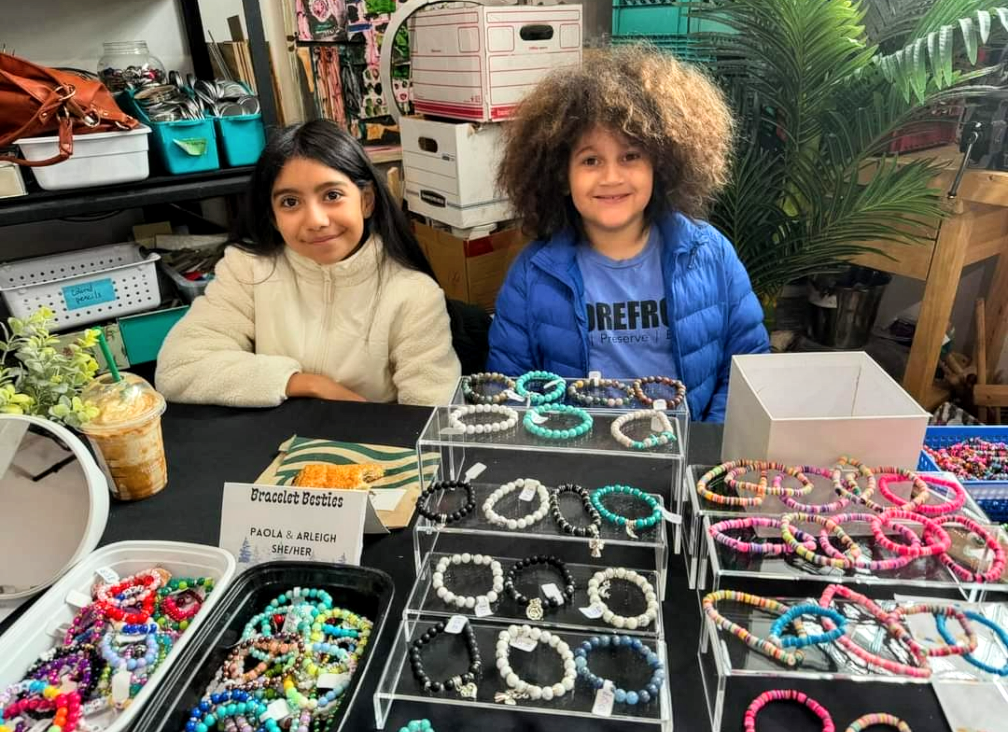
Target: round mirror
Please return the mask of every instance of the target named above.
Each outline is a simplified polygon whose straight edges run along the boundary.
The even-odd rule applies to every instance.
[[[5,524],[0,536],[0,607],[0,614],[47,587],[97,546],[107,521],[109,502],[106,478],[81,440],[65,427],[37,417],[0,414],[0,514]]]

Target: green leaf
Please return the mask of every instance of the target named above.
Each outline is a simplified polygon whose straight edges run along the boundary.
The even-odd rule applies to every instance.
[[[977,10],[977,25],[980,42],[982,44],[987,44],[990,36],[991,28],[991,14],[986,10]]]
[[[941,66],[938,54],[938,35],[936,31],[930,31],[926,39],[929,59],[931,64],[932,74],[936,80],[937,85],[941,87]]]
[[[953,52],[954,30],[952,26],[943,26],[939,32],[939,53],[941,60],[941,73],[938,78],[938,86],[943,87],[942,76],[946,82],[951,84],[953,77],[953,67],[952,58]]]
[[[976,29],[971,18],[960,18],[958,22],[967,52],[970,63],[975,65],[977,60],[978,52],[977,40],[975,34]]]
[[[1008,8],[999,7],[993,10],[997,15],[1000,21],[1005,32],[1008,33]]]
[[[927,74],[925,62],[926,46],[926,40],[919,37],[913,47],[911,85],[918,102],[923,102],[924,100],[927,83]]]

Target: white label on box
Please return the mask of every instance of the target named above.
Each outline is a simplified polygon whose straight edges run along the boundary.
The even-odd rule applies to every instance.
[[[590,619],[598,619],[604,614],[601,605],[593,604],[586,607],[579,608],[581,613]]]
[[[350,675],[346,673],[335,674],[331,673],[324,673],[319,675],[315,686],[320,689],[334,689],[340,686],[346,686],[350,679]]]
[[[537,485],[530,482],[525,484],[523,489],[519,496],[519,501],[530,501],[537,495]]]
[[[510,641],[510,646],[525,652],[530,652],[535,649],[538,643],[536,640],[529,635],[523,634],[516,638],[512,637]]]
[[[597,690],[594,703],[592,710],[593,715],[611,717],[615,700],[614,692],[611,681],[605,680],[602,688]]]
[[[665,507],[661,507],[660,510],[664,519],[665,520],[675,525],[681,524],[682,520],[681,515],[672,512]]]
[[[477,617],[485,617],[493,614],[488,598],[484,595],[478,597],[475,605],[474,612]]]
[[[104,566],[96,569],[95,572],[102,580],[105,584],[114,584],[119,582],[120,578],[117,572],[110,567]]]
[[[466,618],[461,615],[453,615],[446,624],[445,631],[450,634],[458,634],[463,630],[467,622]]]
[[[455,435],[465,435],[465,429],[460,427],[444,427],[439,430],[439,434],[442,435],[452,436]]]
[[[561,604],[563,604],[565,600],[564,596],[555,583],[542,584],[541,588],[545,597],[555,600]]]
[[[76,590],[70,590],[65,599],[66,603],[79,609],[83,608],[90,604],[92,601],[89,595],[80,592]]]
[[[474,481],[477,478],[485,471],[486,467],[483,463],[476,462],[466,473],[465,476],[465,481],[470,482]]]
[[[269,704],[265,712],[260,716],[260,720],[270,720],[268,719],[279,720],[284,719],[291,716],[291,711],[286,699],[277,699]]]

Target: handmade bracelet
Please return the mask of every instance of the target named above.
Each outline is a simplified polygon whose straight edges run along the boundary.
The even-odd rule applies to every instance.
[[[611,424],[610,432],[614,440],[628,449],[645,450],[666,445],[676,440],[676,436],[671,422],[664,411],[644,409],[623,414],[616,418]],[[622,432],[623,427],[626,423],[653,418],[657,418],[661,425],[661,430],[650,434],[642,440],[633,440]]]
[[[558,636],[549,631],[524,625],[520,626],[512,625],[499,633],[495,652],[496,666],[500,676],[508,687],[508,691],[495,693],[494,701],[515,706],[516,700],[523,699],[550,701],[573,691],[577,672],[574,655],[568,644]],[[560,681],[551,685],[540,685],[528,683],[519,677],[511,667],[509,655],[512,641],[517,641],[527,637],[538,644],[554,648],[560,657],[564,671]]]
[[[462,391],[465,398],[468,402],[478,404],[500,404],[508,399],[506,391],[515,389],[515,381],[509,377],[496,372],[483,372],[462,377]],[[504,387],[502,391],[490,395],[477,392],[474,387],[493,383],[497,383]]]
[[[835,492],[840,496],[852,502],[858,503],[876,511],[881,511],[886,508],[870,499],[876,487],[876,478],[873,471],[867,466],[855,459],[848,456],[842,456],[833,472],[832,477]],[[848,473],[844,476],[843,469],[846,465],[857,469],[857,473]],[[858,478],[864,478],[868,483],[863,490],[857,482]]]
[[[915,559],[909,547],[920,546],[921,540],[910,528],[901,524],[891,524],[890,528],[900,534],[907,540],[908,544],[902,546],[906,550],[897,556],[880,559],[871,559],[861,554],[852,560],[849,552],[842,552],[834,547],[830,540],[830,534],[825,528],[820,531],[819,545],[825,555],[843,561],[852,561],[852,568],[859,570],[866,570],[870,572],[883,571],[893,571],[909,564]],[[852,513],[848,514],[835,514],[829,517],[831,522],[842,528],[844,524],[859,522],[869,524],[874,531],[879,525],[879,516],[873,513]]]
[[[322,611],[313,617],[311,628],[306,635],[308,642],[302,668],[309,677],[318,677],[324,670],[324,665],[311,656],[339,655],[336,650],[335,644],[328,641],[331,636],[338,642],[342,639],[351,639],[354,643],[353,649],[342,662],[352,671],[357,659],[361,656],[369,641],[373,626],[372,621],[347,609],[335,607],[329,610]]]
[[[0,706],[0,721],[15,719],[23,715],[39,716],[39,712],[54,711],[54,717],[48,729],[52,731],[55,726],[57,732],[75,732],[81,716],[81,696],[76,690],[65,691],[60,687],[37,680],[22,682],[23,689],[16,692],[11,700]]]
[[[812,491],[814,486],[811,481],[802,473],[801,468],[788,466],[778,462],[741,460],[736,462],[736,467],[726,473],[724,481],[727,486],[737,491],[746,491],[755,493],[759,495],[770,495],[799,497],[806,495]],[[758,483],[739,481],[739,477],[753,471],[759,471],[760,479]],[[783,480],[785,475],[796,479],[801,484],[797,487],[783,486]],[[769,471],[776,471],[780,473],[774,477],[772,484],[769,483]]]
[[[538,405],[557,401],[562,398],[565,391],[566,382],[563,377],[547,371],[533,370],[516,378],[514,391],[520,396],[529,400],[532,405]],[[546,393],[540,393],[529,390],[527,384],[532,381],[538,381],[545,382],[546,386],[553,386]]]
[[[445,631],[446,623],[442,621],[429,628],[417,638],[411,642],[409,655],[413,674],[425,693],[435,693],[454,690],[464,699],[475,699],[477,694],[476,682],[482,678],[482,662],[474,630],[467,620],[461,631],[467,647],[469,662],[468,671],[444,681],[432,681],[423,669],[422,649]]]
[[[711,482],[741,465],[743,461],[729,461],[713,467],[709,470],[697,481],[696,488],[698,495],[702,498],[718,505],[741,506],[760,506],[765,498],[761,493],[751,497],[739,496],[729,496],[713,492],[707,487]]]
[[[993,632],[1000,641],[1007,655],[1008,653],[1008,632],[1002,627],[985,616],[972,610],[966,610],[963,615],[971,621],[978,623],[986,627]],[[995,667],[978,659],[971,651],[963,656],[966,661],[988,673],[1000,676],[1008,676],[1008,660],[1000,667]],[[946,620],[944,615],[935,615],[936,626],[943,639],[947,644],[952,645],[956,643],[955,639],[947,628]]]
[[[614,688],[614,698],[617,703],[625,703],[631,706],[648,703],[657,698],[666,677],[664,666],[656,653],[639,639],[614,634],[610,635],[593,636],[580,644],[574,652],[577,673],[583,677],[594,690],[602,689],[608,681]],[[651,670],[651,676],[648,683],[643,689],[626,691],[610,680],[598,676],[591,671],[588,662],[589,654],[598,649],[618,648],[627,647],[641,655]]]
[[[63,646],[72,646],[83,643],[96,644],[101,640],[107,628],[108,621],[103,613],[95,604],[91,603],[80,609],[73,618],[64,636],[63,641]]]
[[[457,522],[469,514],[475,507],[475,498],[472,485],[467,481],[456,480],[434,482],[424,488],[417,500],[416,507],[418,513],[429,520],[436,521],[442,526]],[[439,491],[454,492],[461,488],[466,494],[465,502],[455,510],[449,513],[436,513],[427,506],[434,494]]]
[[[645,387],[652,384],[661,384],[675,389],[675,394],[673,398],[666,401],[668,409],[674,409],[682,403],[686,395],[686,387],[684,383],[678,380],[663,376],[649,376],[636,379],[632,384],[631,387],[636,398],[642,404],[649,407],[653,405],[654,400],[645,393]]]
[[[212,592],[214,585],[213,579],[208,577],[190,578],[177,578],[173,577],[162,587],[157,590],[158,605],[153,616],[156,622],[162,627],[171,626],[183,631],[187,628],[191,619],[199,612],[206,597]],[[179,600],[186,600],[184,606],[180,606]]]
[[[541,438],[559,441],[574,439],[582,436],[591,430],[593,423],[593,418],[588,412],[581,408],[563,404],[542,404],[526,410],[523,420],[523,427],[530,433]],[[579,423],[569,428],[557,429],[549,428],[535,422],[535,418],[550,414],[575,416]]]
[[[473,609],[483,601],[489,606],[497,601],[500,593],[504,588],[504,576],[502,565],[490,555],[476,554],[471,554],[467,552],[443,557],[439,559],[432,577],[432,587],[440,599],[447,605],[454,605],[459,608]],[[467,596],[451,592],[444,584],[444,575],[449,566],[458,566],[464,564],[485,565],[490,568],[492,577],[490,590],[483,594],[475,596]]]
[[[156,631],[146,634],[143,640],[138,643],[122,643],[116,641],[116,630],[108,630],[99,645],[100,654],[114,671],[125,669],[132,672],[138,669],[153,669],[157,661],[158,649],[157,635]],[[139,658],[133,658],[119,653],[120,645],[133,651],[139,646],[144,648],[144,655]]]
[[[951,538],[945,530],[934,520],[919,514],[899,509],[887,509],[871,523],[873,535],[880,546],[901,556],[913,559],[938,555],[947,551],[951,546]],[[925,543],[900,544],[885,535],[884,528],[893,526],[894,519],[899,519],[923,524],[924,528],[922,535]]]
[[[964,642],[947,643],[946,645],[928,648],[921,645],[922,651],[929,657],[941,657],[951,655],[965,655],[972,652],[976,649],[978,640],[970,622],[962,611],[950,605],[945,605],[930,603],[918,603],[916,604],[898,606],[892,613],[897,619],[902,620],[910,615],[930,613],[936,618],[941,615],[954,618],[958,621],[964,632],[966,637]]]
[[[278,613],[281,609],[301,605],[313,606],[320,611],[332,609],[333,605],[333,599],[329,593],[322,589],[294,587],[292,591],[283,593],[276,598],[270,601],[266,608],[266,612]]]
[[[73,682],[82,698],[89,698],[97,683],[101,666],[104,662],[96,646],[90,643],[66,647],[53,648],[41,655],[24,674],[24,679],[44,680],[53,685],[62,686],[65,681]]]
[[[823,504],[806,504],[798,501],[794,496],[784,494],[779,497],[782,503],[795,511],[812,514],[824,514],[833,513],[842,509],[849,504],[848,499],[841,496],[834,501]],[[805,476],[816,475],[832,480],[834,476],[833,471],[815,466],[806,465],[797,467]]]
[[[600,558],[604,543],[600,540],[601,516],[596,508],[592,505],[589,491],[580,485],[574,484],[561,484],[555,491],[550,494],[549,501],[550,512],[555,522],[563,533],[584,538],[590,537],[589,546],[592,558]],[[559,496],[565,493],[571,493],[579,497],[583,507],[589,518],[589,524],[585,526],[575,526],[564,517],[559,507]]]
[[[916,667],[887,659],[869,651],[856,643],[850,636],[843,634],[837,638],[837,642],[851,653],[867,663],[894,674],[920,678],[929,678],[932,672],[927,661],[927,654],[902,623],[893,615],[886,611],[865,595],[856,592],[844,584],[828,584],[820,598],[819,603],[822,607],[831,607],[835,595],[839,595],[849,602],[856,604],[881,623],[896,640],[904,643],[918,662]],[[835,626],[828,617],[822,617],[821,625],[829,632]]]
[[[533,620],[541,620],[547,610],[558,608],[565,603],[570,603],[573,599],[576,588],[573,576],[564,563],[553,555],[536,555],[517,561],[508,572],[504,582],[504,588],[517,604],[526,608],[526,616]],[[563,597],[563,601],[556,597],[534,598],[527,597],[518,591],[515,583],[519,573],[528,567],[543,564],[553,567],[562,576],[562,588],[558,588]]]
[[[1006,561],[1006,553],[995,535],[982,525],[970,518],[961,514],[957,514],[949,516],[942,516],[933,520],[943,531],[945,526],[952,524],[957,525],[976,535],[983,540],[987,548],[995,554],[988,569],[982,572],[978,569],[974,570],[963,566],[949,555],[947,550],[939,556],[939,560],[964,582],[987,583],[998,582],[1004,572]],[[925,528],[925,534],[929,529]]]
[[[873,468],[877,479],[876,483],[882,496],[886,498],[897,507],[916,512],[928,513],[920,510],[930,497],[930,490],[928,484],[915,472],[901,468],[890,466]],[[888,488],[889,482],[911,482],[911,500],[906,501],[892,493]],[[890,507],[883,507],[871,501],[875,510],[886,510]],[[883,479],[886,486],[886,490],[882,489]],[[895,480],[889,477],[894,476]]]
[[[776,645],[786,648],[801,648],[811,645],[830,643],[846,633],[847,619],[835,610],[812,603],[803,603],[791,607],[773,623],[768,640]],[[798,617],[810,616],[817,617],[823,620],[829,619],[833,627],[820,634],[798,636],[785,634],[786,628]]]
[[[267,706],[261,696],[242,690],[235,689],[214,693],[209,700],[202,700],[199,704],[192,708],[185,726],[186,732],[206,732],[212,729],[227,718],[242,715],[248,720],[252,720],[257,726],[262,715],[266,712]]]
[[[778,518],[755,516],[741,519],[729,519],[711,525],[708,530],[713,539],[719,543],[741,553],[774,556],[793,553],[794,549],[786,544],[754,541],[743,541],[728,535],[724,532],[741,529],[754,529],[761,527],[781,529],[781,522]],[[794,532],[798,538],[810,551],[814,552],[816,548],[816,538],[796,528]]]
[[[891,726],[899,732],[913,732],[908,724],[901,719],[889,713],[870,713],[860,717],[849,725],[845,732],[860,732],[874,726]]]
[[[889,487],[890,483],[907,482],[908,478],[891,478],[889,474],[879,475],[878,484],[879,492],[897,507],[907,508],[923,515],[932,517],[955,512],[962,508],[966,501],[966,491],[958,481],[932,476],[915,476],[929,489],[933,486],[939,487],[952,494],[953,498],[947,502],[930,504],[909,502],[894,494]]]
[[[449,427],[463,431],[468,435],[505,432],[515,427],[518,421],[518,413],[513,408],[496,404],[477,404],[456,408],[450,413],[448,419]],[[502,415],[503,419],[492,422],[472,424],[463,423],[463,418],[474,414],[485,414]]]
[[[157,597],[155,592],[171,576],[166,570],[150,569],[136,574],[115,584],[100,584],[94,589],[95,603],[108,619],[115,622],[136,623],[146,622],[153,614]]]
[[[567,388],[567,395],[574,401],[586,407],[601,406],[613,408],[629,405],[634,397],[634,393],[632,387],[616,379],[589,378],[573,381]],[[619,396],[615,397],[597,396],[581,392],[587,389],[607,389],[607,387],[619,392]]]
[[[784,701],[793,701],[804,705],[820,718],[822,725],[822,732],[835,732],[835,725],[827,709],[816,701],[802,692],[792,689],[777,689],[764,692],[755,698],[746,711],[744,717],[744,732],[756,732],[756,717],[760,710],[765,706],[773,702]]]
[[[661,522],[662,518],[662,508],[658,500],[638,488],[618,484],[616,485],[608,485],[598,489],[591,494],[591,503],[603,518],[610,523],[623,526],[627,534],[634,539],[638,538],[636,531],[641,531],[652,527]],[[603,505],[603,498],[611,494],[622,494],[641,500],[646,503],[651,512],[647,517],[631,519],[611,511]]]
[[[314,605],[306,602],[300,602],[292,606],[270,607],[254,616],[247,621],[241,636],[241,640],[250,640],[258,637],[269,638],[280,632],[286,627],[289,631],[293,625],[298,633],[304,635],[309,632],[312,622],[312,612],[324,612],[326,608],[320,609]]]
[[[798,556],[817,565],[848,569],[854,567],[861,556],[861,550],[849,535],[831,518],[818,514],[799,512],[795,512],[781,516],[781,535],[785,542]],[[805,545],[800,542],[791,525],[795,521],[821,524],[830,536],[834,537],[843,545],[844,549],[841,556],[825,556],[809,550]]]
[[[533,525],[545,517],[548,510],[549,494],[544,485],[535,479],[527,478],[521,478],[501,486],[488,496],[482,507],[484,515],[488,522],[494,525],[504,527],[510,530],[522,530]],[[498,514],[494,509],[500,499],[519,489],[523,490],[529,485],[533,485],[539,500],[539,506],[535,511],[517,519],[506,518]]]
[[[702,608],[704,613],[715,625],[719,630],[729,632],[752,649],[772,659],[789,667],[794,667],[800,664],[805,657],[801,650],[792,651],[776,645],[767,640],[757,637],[745,628],[729,620],[718,612],[717,607],[718,602],[737,602],[754,606],[759,610],[780,615],[787,611],[788,607],[776,600],[746,593],[729,590],[719,590],[707,594],[702,600]],[[792,624],[800,637],[806,633],[800,618],[795,618]]]
[[[410,720],[405,727],[400,728],[399,732],[435,732],[430,721],[426,719],[420,720]]]
[[[621,568],[607,568],[594,574],[588,584],[588,594],[589,604],[597,606],[602,612],[602,621],[619,629],[637,630],[645,628],[656,621],[659,606],[655,589],[645,576],[631,569]],[[611,583],[615,580],[622,580],[636,585],[643,594],[645,602],[645,611],[637,616],[624,617],[610,610],[605,600],[610,597]]]

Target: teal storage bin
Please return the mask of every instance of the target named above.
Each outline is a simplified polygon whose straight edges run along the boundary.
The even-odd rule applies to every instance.
[[[158,310],[119,319],[118,324],[128,360],[132,364],[141,364],[155,361],[165,338],[171,329],[185,314],[189,309],[189,305],[165,310]]]
[[[261,114],[251,114],[238,116],[218,117],[214,120],[220,143],[221,155],[226,166],[233,167],[255,165],[265,145],[265,132]]]
[[[156,153],[164,169],[171,174],[183,174],[220,169],[215,125],[213,119],[209,118],[197,120],[180,120],[169,122],[152,122],[134,100],[131,91],[121,93],[117,99],[123,109],[152,129],[151,147]]]

